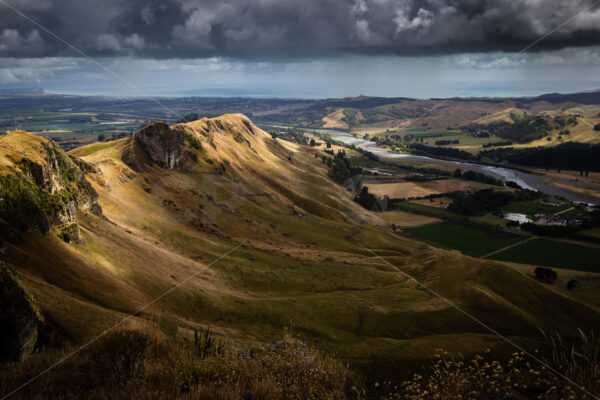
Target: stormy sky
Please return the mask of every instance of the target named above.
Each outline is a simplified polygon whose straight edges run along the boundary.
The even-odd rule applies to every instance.
[[[132,84],[154,94],[177,94],[184,88],[194,94],[241,94],[292,97],[325,97],[363,94],[424,97],[450,95],[477,79],[462,95],[495,95],[600,89],[596,76],[600,58],[600,0],[170,0],[154,1],[132,0],[0,0],[0,86],[40,86],[63,91],[94,90],[117,94],[140,95],[87,59],[84,55],[104,65]]]

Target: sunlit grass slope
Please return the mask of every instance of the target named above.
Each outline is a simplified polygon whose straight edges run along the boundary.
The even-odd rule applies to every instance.
[[[182,132],[194,160],[175,170],[166,170],[153,163],[134,137],[77,148],[72,154],[96,165],[97,171],[87,175],[98,193],[105,218],[81,212],[78,218],[85,245],[66,244],[54,236],[32,233],[24,244],[10,245],[9,261],[36,298],[42,310],[65,336],[75,339],[95,333],[129,315],[192,275],[185,283],[132,317],[127,324],[157,326],[169,335],[186,333],[191,328],[208,327],[225,341],[240,346],[272,342],[287,328],[358,365],[398,366],[419,363],[441,347],[468,355],[489,347],[509,352],[508,347],[477,323],[405,277],[398,269],[411,275],[490,326],[526,346],[539,337],[538,327],[565,332],[576,326],[583,328],[599,326],[599,313],[587,305],[549,289],[524,274],[494,262],[478,260],[426,246],[377,227],[385,224],[376,214],[365,211],[352,201],[352,195],[327,177],[326,168],[310,148],[275,140],[241,115],[226,115],[171,127],[175,131]],[[212,265],[212,261],[231,250],[229,254]]]

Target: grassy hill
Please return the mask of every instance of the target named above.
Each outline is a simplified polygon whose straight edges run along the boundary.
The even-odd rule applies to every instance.
[[[486,146],[496,142],[499,147],[526,147],[551,146],[566,142],[600,143],[600,134],[592,128],[600,122],[600,106],[596,104],[580,104],[566,99],[561,103],[559,95],[550,102],[546,98],[520,99],[401,99],[397,102],[390,101],[384,104],[367,103],[361,108],[352,103],[341,103],[328,108],[322,120],[322,127],[350,129],[360,136],[367,134],[372,137],[399,136],[406,142],[430,133],[432,137],[441,137],[454,143],[450,146],[471,152],[475,154]],[[460,132],[460,128],[478,126],[477,132],[485,135],[464,134]],[[435,140],[431,140],[429,144],[434,144]],[[509,144],[501,145],[508,140]]]
[[[82,239],[80,243],[65,243],[54,231],[47,235],[35,229],[22,233],[22,242],[7,243],[6,261],[33,296],[42,313],[64,342],[77,342],[110,327],[136,311],[123,326],[158,329],[170,336],[189,336],[194,329],[209,329],[232,347],[243,349],[276,341],[286,329],[374,376],[385,376],[415,368],[430,358],[438,348],[467,355],[490,349],[501,356],[513,352],[507,344],[439,298],[410,281],[400,271],[408,273],[483,322],[524,346],[534,345],[540,337],[538,328],[571,336],[574,327],[589,329],[599,326],[600,314],[596,304],[587,304],[546,287],[525,274],[495,262],[475,259],[415,242],[378,227],[384,221],[353,203],[351,194],[327,177],[327,169],[311,148],[274,139],[241,114],[233,114],[170,126],[156,122],[123,139],[89,145],[73,150],[67,158],[87,163],[86,177],[97,194],[102,217],[80,206],[76,217]],[[9,135],[11,141],[0,140],[0,154],[16,162],[11,140],[52,143],[20,131]],[[151,301],[193,275],[188,281],[155,302]]]

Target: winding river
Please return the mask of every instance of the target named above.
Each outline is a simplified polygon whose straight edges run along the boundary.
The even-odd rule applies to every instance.
[[[331,129],[309,129],[303,128],[303,130],[320,134],[326,134],[331,136],[335,140],[349,145],[353,145],[361,149],[372,153],[383,159],[400,161],[401,160],[433,163],[441,165],[460,167],[480,172],[509,181],[513,181],[523,188],[543,192],[552,195],[562,197],[574,202],[593,204],[598,204],[598,198],[552,185],[549,183],[565,183],[600,192],[600,185],[584,182],[556,178],[518,171],[513,169],[459,161],[445,160],[427,156],[421,156],[405,153],[396,153],[378,146],[373,142],[357,138],[345,132]],[[280,126],[282,129],[287,127]]]

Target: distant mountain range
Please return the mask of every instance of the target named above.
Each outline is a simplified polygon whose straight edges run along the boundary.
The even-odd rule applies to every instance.
[[[46,91],[42,88],[0,88],[0,96],[23,95],[27,95],[44,94],[45,92]]]

